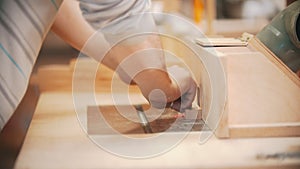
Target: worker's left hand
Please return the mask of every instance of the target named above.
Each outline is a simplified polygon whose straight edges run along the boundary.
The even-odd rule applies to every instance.
[[[186,70],[185,69],[178,66],[173,66],[167,69],[170,76],[177,84],[179,88],[181,93],[181,97],[171,103],[170,102],[170,107],[176,110],[176,111],[185,112],[183,111],[192,107],[192,103],[194,100],[196,94],[196,90],[197,86],[193,78],[192,78],[190,73]]]

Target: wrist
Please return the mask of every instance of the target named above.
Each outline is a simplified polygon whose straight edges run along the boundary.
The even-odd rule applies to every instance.
[[[134,79],[135,83],[136,82],[144,96],[149,100],[152,91],[152,101],[159,102],[171,102],[179,98],[180,96],[180,91],[178,86],[176,82],[171,78],[170,77],[166,71],[159,69],[148,69],[139,73]],[[160,91],[161,93],[162,94],[154,93],[156,89],[156,92]]]

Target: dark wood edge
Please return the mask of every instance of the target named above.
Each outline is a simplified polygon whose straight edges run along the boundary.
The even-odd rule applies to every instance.
[[[25,95],[13,115],[7,123],[2,130],[0,134],[0,168],[10,169],[14,167],[15,162],[22,147],[28,129],[34,112],[38,101],[39,95],[38,87],[34,85],[29,85]]]

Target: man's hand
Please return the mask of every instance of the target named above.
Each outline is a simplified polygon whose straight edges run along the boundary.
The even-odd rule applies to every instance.
[[[192,103],[195,97],[196,93],[196,84],[195,82],[188,71],[178,66],[171,66],[173,67],[168,68],[168,72],[172,79],[176,82],[178,87],[179,87],[181,95],[181,97],[174,101],[170,104],[171,108],[172,108],[178,111],[182,112],[186,109],[188,109],[192,107]]]
[[[178,66],[173,66],[167,69],[165,66],[162,50],[158,49],[147,49],[138,51],[122,60],[117,69],[116,69],[122,81],[128,84],[137,84],[145,97],[149,101],[152,106],[157,108],[162,109],[169,106],[174,109],[182,112],[186,109],[191,108],[194,98],[196,94],[196,84],[191,75],[187,70],[183,68]]]
[[[134,78],[141,90],[143,94],[149,101],[152,106],[156,108],[162,109],[169,106],[174,109],[182,112],[186,109],[191,108],[194,98],[196,94],[196,84],[191,75],[187,70],[178,66],[172,66],[165,71],[152,69],[147,70],[140,73]]]

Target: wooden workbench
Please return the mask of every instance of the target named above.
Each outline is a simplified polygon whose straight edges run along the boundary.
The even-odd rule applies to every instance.
[[[272,138],[220,139],[212,137],[204,144],[199,144],[199,132],[190,133],[184,140],[171,150],[155,157],[144,159],[133,159],[123,158],[112,154],[105,151],[92,142],[82,128],[78,121],[74,108],[72,94],[71,92],[44,92],[41,95],[23,146],[16,162],[15,168],[20,169],[61,168],[59,169],[74,168],[300,168],[300,137]],[[81,93],[77,95],[82,98],[82,103],[81,108],[85,109],[90,102],[85,93]],[[96,100],[101,100],[101,104],[111,104],[111,100],[106,99],[105,94],[96,95]],[[140,95],[133,96],[137,102],[143,102]],[[155,146],[155,144],[146,146]]]

